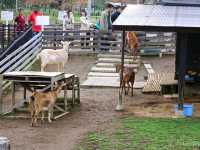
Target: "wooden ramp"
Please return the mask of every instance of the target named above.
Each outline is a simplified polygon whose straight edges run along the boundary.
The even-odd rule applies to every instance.
[[[164,82],[166,82],[164,83],[168,82],[170,83],[175,81],[174,78],[174,73],[167,73],[163,72],[161,73],[152,73],[148,74],[148,78],[146,84],[144,86],[143,91],[144,93],[153,92],[161,92],[161,86],[160,84]]]

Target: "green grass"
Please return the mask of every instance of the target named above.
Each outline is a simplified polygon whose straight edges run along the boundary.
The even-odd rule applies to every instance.
[[[140,118],[136,118],[130,117],[123,119],[114,121],[108,128],[102,131],[98,132],[90,132],[77,149],[78,150],[91,150],[95,149],[102,150],[200,150],[200,119],[158,119]]]

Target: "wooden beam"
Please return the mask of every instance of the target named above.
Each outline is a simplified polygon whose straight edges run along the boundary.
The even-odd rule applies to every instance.
[[[177,33],[177,45],[179,49],[180,47],[179,52],[179,57],[178,55],[179,60],[178,60],[179,62],[179,66],[178,71],[179,75],[178,80],[178,85],[179,101],[179,110],[183,110],[184,98],[184,94],[185,78],[186,69],[187,53],[187,43],[188,37],[187,33]]]
[[[119,99],[118,104],[116,108],[117,111],[122,111],[124,109],[123,106],[123,97],[122,99],[123,95],[123,90],[122,85],[123,79],[124,65],[124,56],[125,46],[125,42],[126,38],[125,40],[126,35],[125,34],[125,30],[123,30],[123,37],[122,35],[123,41],[122,45],[121,58],[121,64],[122,68],[121,66],[120,80],[120,84],[119,95]]]
[[[0,77],[0,114],[3,113],[3,79],[1,74]]]

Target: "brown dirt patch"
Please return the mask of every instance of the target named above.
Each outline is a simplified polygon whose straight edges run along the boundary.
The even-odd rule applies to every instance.
[[[122,117],[125,115],[143,116],[152,117],[172,117],[174,113],[174,106],[173,101],[170,102],[162,97],[158,95],[146,95],[142,94],[140,90],[134,90],[134,97],[127,96],[124,101],[126,109],[124,112],[115,112],[115,108],[117,103],[118,97],[118,90],[116,89],[105,88],[103,89],[91,88],[93,89],[81,89],[81,105],[73,110],[70,114],[63,117],[55,121],[51,125],[46,122],[38,127],[34,128],[30,127],[30,119],[0,119],[0,136],[5,136],[9,138],[11,142],[12,150],[69,150],[73,149],[88,132],[100,129],[105,126],[109,124],[109,122],[117,117]],[[95,63],[96,59],[93,57],[70,57],[68,64],[66,68],[67,72],[76,74],[81,77],[81,82],[84,80],[92,65]],[[175,59],[168,57],[163,59],[157,58],[154,63],[153,59],[147,58],[145,60],[151,63],[152,61],[155,70],[159,69],[163,70],[162,64],[170,70],[172,70],[168,67],[174,68],[172,61]],[[137,81],[143,80],[143,75],[147,72],[143,71],[137,74]],[[195,114],[200,114],[200,104],[195,104]]]

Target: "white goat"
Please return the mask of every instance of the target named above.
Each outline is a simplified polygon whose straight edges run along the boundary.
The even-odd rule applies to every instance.
[[[63,45],[63,49],[54,50],[50,49],[45,49],[43,50],[37,55],[37,59],[40,59],[41,63],[41,71],[45,71],[46,66],[49,64],[57,64],[58,66],[58,71],[64,71],[65,65],[68,60],[69,48],[70,42],[66,41],[65,42],[61,42]]]

